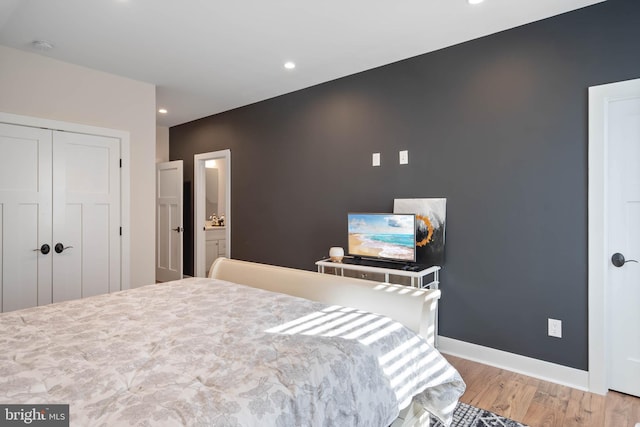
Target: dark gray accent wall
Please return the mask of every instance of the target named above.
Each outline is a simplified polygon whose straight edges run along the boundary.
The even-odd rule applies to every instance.
[[[312,270],[316,260],[326,256],[329,246],[346,246],[346,215],[347,211],[391,212],[394,198],[447,197],[446,263],[441,276],[440,335],[584,370],[588,369],[587,260],[587,111],[589,86],[640,77],[640,2],[636,0],[611,0],[597,5],[175,127],[170,129],[170,158],[185,160],[185,189],[193,189],[193,154],[229,148],[232,154],[232,257]],[[547,317],[563,320],[563,339],[547,337]],[[185,230],[185,272],[192,268],[192,228]],[[398,150],[409,150],[409,166],[398,165]],[[372,152],[381,152],[382,167],[371,167]]]

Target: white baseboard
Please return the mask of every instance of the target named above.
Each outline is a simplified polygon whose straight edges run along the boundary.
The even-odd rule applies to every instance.
[[[438,335],[438,349],[441,353],[448,354],[503,369],[551,382],[589,392],[589,372],[527,357],[454,339]]]

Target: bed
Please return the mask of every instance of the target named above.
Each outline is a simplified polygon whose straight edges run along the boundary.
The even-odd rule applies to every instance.
[[[208,278],[192,278],[7,313],[0,314],[0,404],[69,404],[71,425],[204,426],[373,426],[428,425],[428,412],[447,422],[465,385],[459,375],[428,342],[434,340],[429,323],[440,291],[428,291],[220,258],[213,265]]]

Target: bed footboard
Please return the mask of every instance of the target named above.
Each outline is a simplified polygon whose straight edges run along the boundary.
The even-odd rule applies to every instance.
[[[385,283],[380,283],[354,278],[337,276],[302,270],[223,258],[217,258],[209,272],[209,277],[304,298],[324,303],[351,307],[384,315],[398,321],[422,336],[433,346],[435,341],[434,329],[437,303],[440,296],[440,290],[421,289]]]

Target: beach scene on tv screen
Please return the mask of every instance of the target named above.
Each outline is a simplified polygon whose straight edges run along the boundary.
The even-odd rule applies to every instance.
[[[356,256],[381,258],[414,261],[415,237],[414,233],[415,219],[412,215],[374,214],[349,214],[348,230],[349,246],[349,254]]]

